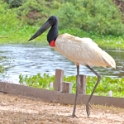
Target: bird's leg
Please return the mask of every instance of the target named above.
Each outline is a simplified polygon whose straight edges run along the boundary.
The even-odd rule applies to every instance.
[[[91,68],[91,67],[87,65],[86,67],[90,69],[98,78],[97,82],[96,83],[90,96],[86,104],[86,108],[87,116],[91,115],[90,114],[90,108],[89,110],[90,104],[89,103],[91,99],[96,88],[101,79],[101,77],[97,72],[92,69],[94,68]]]
[[[77,100],[78,96],[78,92],[80,83],[79,70],[79,65],[77,65],[77,71],[76,84],[76,94],[75,98],[73,111],[72,116],[72,117],[76,117],[75,113],[76,109]]]

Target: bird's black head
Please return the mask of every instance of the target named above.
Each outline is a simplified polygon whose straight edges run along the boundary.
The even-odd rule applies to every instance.
[[[29,41],[34,39],[40,35],[44,32],[50,27],[51,27],[51,28],[47,35],[47,39],[48,41],[51,46],[54,46],[56,44],[54,43],[53,43],[53,41],[56,42],[55,41],[58,35],[58,18],[56,16],[52,16],[48,18],[48,19],[41,27],[29,40]],[[54,45],[53,45],[51,45],[51,42],[52,42],[52,44],[53,44],[54,44]]]
[[[58,23],[58,18],[55,16],[51,16],[51,18],[50,16],[48,20],[47,21],[51,24],[49,25],[53,26]]]

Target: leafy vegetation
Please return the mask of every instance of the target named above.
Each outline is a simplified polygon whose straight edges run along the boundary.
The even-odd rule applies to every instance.
[[[25,1],[26,0],[5,0],[6,3],[8,3],[10,8],[18,7],[22,5]]]
[[[75,0],[72,1],[68,0],[66,1],[62,0],[61,2],[52,0],[54,1],[44,1],[40,2],[39,0],[35,0],[29,1],[24,2],[23,6],[19,7],[18,11],[19,16],[20,16],[26,20],[24,21],[31,25],[38,23],[38,25],[41,25],[41,23],[45,22],[43,21],[51,15],[57,15],[61,21],[60,25],[60,29],[70,28],[70,27],[82,29],[83,31],[90,32],[94,32],[100,34],[106,34],[115,35],[119,35],[124,33],[124,24],[122,23],[121,14],[118,7],[116,6],[115,5],[112,0],[105,1],[101,0],[88,0],[90,1],[84,0]]]
[[[101,81],[100,82],[100,83],[97,88],[94,95],[107,96],[108,96],[108,92],[111,91],[113,92],[113,96],[116,97],[124,97],[124,78],[117,78],[103,77]],[[25,76],[21,75],[19,76],[20,82],[19,80],[20,84],[29,86],[37,88],[40,88],[53,90],[53,87],[50,86],[51,82],[54,82],[54,78],[56,78],[54,76],[50,76],[46,74],[45,74],[42,76],[39,74],[32,76]],[[98,77],[94,77],[88,76],[86,82],[87,82],[86,85],[86,94],[91,94],[93,88],[96,82],[97,78]],[[73,85],[72,89],[72,93],[75,93],[76,87],[76,77],[74,76],[64,76],[64,81],[68,82],[72,82]]]
[[[53,0],[47,1],[49,0],[18,0],[20,1],[12,0],[4,0],[0,1],[0,9],[1,15],[0,22],[1,26],[0,31],[0,43],[14,43],[23,42],[25,43],[34,32],[39,29],[39,28],[50,15],[55,15],[59,17],[60,21],[59,25],[60,33],[60,34],[66,32],[67,32],[74,35],[82,37],[90,37],[99,44],[104,47],[108,46],[113,48],[118,47],[124,48],[123,41],[124,43],[124,26],[122,18],[122,14],[118,7],[110,0],[106,1],[102,0],[88,0],[90,1],[84,0],[58,0],[60,1]],[[42,41],[46,40],[45,35],[46,37],[46,33],[39,38],[38,37],[37,41],[41,40]]]
[[[84,1],[79,0],[77,1],[76,1],[71,4],[70,2],[66,2],[60,9],[61,13],[58,13],[58,16],[60,16],[60,19],[63,20],[61,24],[63,28],[63,24],[64,25],[67,27],[72,27],[73,25],[74,29],[76,27],[81,29],[87,32],[94,32],[100,34],[105,34],[118,35],[123,34],[123,29],[124,25],[122,24],[121,15],[119,11],[112,1],[112,0],[105,1],[99,0],[89,0],[91,1],[83,0]]]

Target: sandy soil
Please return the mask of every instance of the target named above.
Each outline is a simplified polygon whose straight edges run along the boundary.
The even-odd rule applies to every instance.
[[[90,117],[87,117],[85,109],[85,105],[79,105],[77,106],[77,110],[76,112],[77,118],[74,118],[70,117],[72,113],[73,107],[72,105],[65,105],[57,103],[52,103],[39,100],[35,99],[31,99],[18,96],[3,94],[1,92],[0,97],[0,124],[124,124],[124,109],[112,107],[102,106],[98,106],[92,105],[91,113]]]

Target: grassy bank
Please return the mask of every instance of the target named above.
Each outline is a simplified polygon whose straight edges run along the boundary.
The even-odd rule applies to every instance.
[[[106,35],[100,35],[93,33],[86,32],[79,29],[75,29],[71,28],[73,29],[63,29],[59,30],[59,34],[66,33],[68,33],[76,36],[83,37],[87,37],[91,38],[101,47],[106,49],[107,48],[116,49],[121,48],[119,49],[124,49],[124,36],[120,36]],[[37,26],[31,26],[28,25],[24,26],[18,26],[17,28],[13,29],[10,28],[6,33],[4,29],[0,29],[0,44],[13,43],[27,43],[28,39],[40,28]],[[34,42],[41,43],[45,42],[47,43],[46,37],[47,33],[46,31],[44,34],[43,34],[39,37],[33,41],[31,41],[31,43]]]
[[[108,48],[112,48],[116,49],[120,48],[124,49],[124,32],[123,15],[120,11],[118,7],[114,4],[112,0],[101,2],[103,1],[95,0],[97,1],[78,0],[78,2],[74,1],[63,1],[65,0],[59,1],[53,1],[51,2],[46,0],[40,1],[31,0],[23,1],[18,5],[16,4],[19,3],[14,0],[8,2],[0,1],[0,10],[1,14],[0,23],[1,27],[0,28],[0,44],[7,43],[27,43],[28,39],[36,32],[43,23],[50,15],[54,15],[58,16],[60,20],[59,27],[59,34],[66,33],[64,32],[69,33],[76,36],[83,37],[87,37],[91,38],[101,47]],[[34,40],[40,43],[46,41],[46,33],[44,33],[44,34],[36,39]]]

